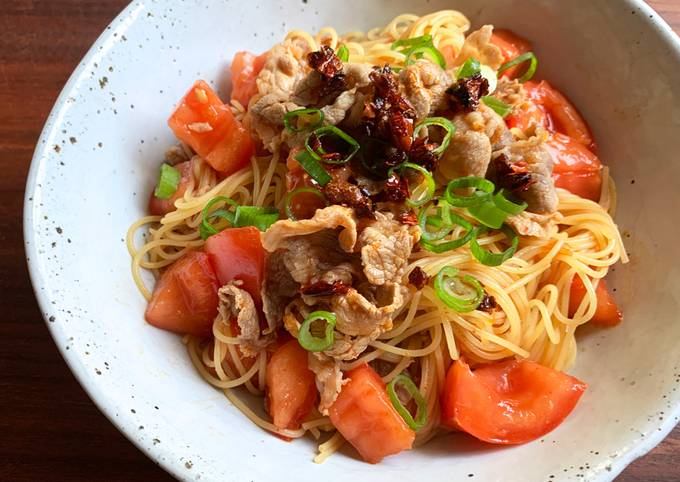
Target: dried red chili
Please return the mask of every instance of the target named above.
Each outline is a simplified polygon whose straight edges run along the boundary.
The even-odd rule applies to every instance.
[[[415,267],[409,274],[409,283],[416,287],[416,289],[420,290],[428,284],[429,278],[423,270],[419,267]]]
[[[373,217],[373,202],[367,193],[357,186],[341,179],[334,179],[323,187],[323,192],[330,204],[340,205],[353,208],[359,217]]]
[[[493,313],[498,307],[497,303],[494,297],[490,295],[485,292],[484,296],[481,301],[477,308],[479,310],[484,311],[488,313]]]
[[[446,91],[451,109],[455,112],[471,112],[478,108],[480,99],[488,93],[489,85],[487,80],[478,73],[470,77],[464,78],[459,80]]]
[[[528,166],[526,162],[522,161],[512,163],[505,154],[500,154],[493,162],[496,185],[516,193],[526,191],[534,182],[530,172],[528,172]]]
[[[336,281],[331,283],[320,281],[304,287],[300,289],[301,294],[309,296],[320,296],[343,295],[349,291],[350,286],[340,281]]]

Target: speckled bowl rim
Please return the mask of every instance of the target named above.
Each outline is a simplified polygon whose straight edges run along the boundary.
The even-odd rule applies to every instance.
[[[35,149],[26,183],[24,200],[23,231],[28,268],[33,288],[47,326],[62,356],[80,384],[98,408],[119,431],[151,459],[176,478],[181,479],[186,475],[180,462],[170,457],[162,457],[170,451],[163,446],[150,446],[142,444],[134,435],[138,425],[130,415],[120,414],[116,417],[110,408],[107,398],[98,386],[96,378],[78,365],[75,352],[66,350],[65,335],[46,319],[52,301],[47,293],[38,288],[44,284],[45,274],[41,271],[40,256],[36,248],[33,217],[33,207],[30,201],[41,188],[36,185],[36,180],[41,170],[45,169],[51,143],[47,141],[57,135],[61,125],[60,121],[68,107],[67,99],[72,96],[77,86],[77,82],[94,56],[104,56],[112,44],[108,40],[113,34],[115,25],[125,23],[125,19],[131,17],[134,9],[133,1],[114,19],[98,38],[79,63],[62,90],[49,115]],[[632,448],[611,463],[611,471],[599,475],[595,481],[613,480],[633,461],[646,454],[661,442],[673,429],[680,414],[680,404],[677,404],[671,413],[650,436],[643,439]],[[645,21],[650,29],[657,29],[666,44],[680,57],[680,39],[666,22],[644,0],[622,0],[620,10],[637,9],[646,14]]]

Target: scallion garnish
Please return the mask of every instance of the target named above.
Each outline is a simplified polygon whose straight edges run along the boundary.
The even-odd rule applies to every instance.
[[[525,73],[517,80],[521,83],[526,82],[532,78],[536,71],[538,62],[537,58],[533,52],[527,52],[512,60],[507,62],[501,66],[498,70],[498,75],[505,71],[513,67],[523,63],[529,60],[529,65]]]
[[[467,207],[479,205],[489,200],[495,188],[494,183],[484,178],[473,176],[468,176],[455,179],[449,182],[444,193],[445,199],[452,205],[458,207]],[[475,188],[473,194],[466,196],[457,195],[453,189],[462,189],[464,188]]]
[[[238,206],[235,211],[233,226],[236,227],[253,226],[257,228],[261,231],[265,231],[274,223],[279,219],[279,213],[278,209],[271,207],[242,206]]]
[[[387,386],[387,392],[391,402],[395,409],[406,423],[412,430],[416,431],[425,426],[428,420],[427,404],[423,396],[415,385],[411,378],[403,374],[398,374]],[[410,396],[416,404],[416,414],[415,419],[406,407],[402,403],[397,393],[397,386],[401,386]]]
[[[497,207],[492,198],[480,204],[473,206],[469,206],[467,209],[470,215],[471,215],[478,221],[485,226],[495,229],[499,229],[503,224],[508,215],[507,212]]]
[[[484,296],[484,290],[478,280],[470,275],[466,275],[460,276],[458,269],[451,266],[445,266],[439,272],[435,278],[434,283],[434,288],[437,295],[447,306],[461,313],[473,311],[478,307]]]
[[[434,204],[421,209],[418,215],[418,221],[421,232],[421,241],[436,241],[444,238],[453,228],[451,217],[451,212],[450,207],[446,201],[439,199],[436,208],[436,215],[428,215],[428,211],[435,206]],[[433,226],[439,229],[435,232],[428,230],[428,226]]]
[[[513,111],[513,107],[507,104],[492,96],[485,96],[480,99],[487,105],[487,106],[493,110],[499,115],[504,118],[508,115]]]
[[[408,66],[412,64],[418,59],[422,58],[424,55],[428,55],[430,59],[444,69],[446,68],[446,62],[444,57],[439,50],[436,49],[432,41],[432,36],[428,34],[421,36],[408,39],[401,39],[396,41],[391,45],[391,49],[394,50],[401,48],[400,52],[406,56],[404,63]]]
[[[434,195],[436,185],[433,176],[428,170],[421,166],[410,162],[405,162],[391,169],[388,172],[388,177],[392,175],[395,170],[404,176],[404,171],[408,169],[416,171],[422,175],[424,182],[421,183],[412,190],[412,196],[405,200],[405,204],[410,207],[417,207],[421,206],[430,200]]]
[[[474,234],[474,230],[471,224],[467,221],[454,213],[450,212],[449,214],[450,222],[448,231],[441,239],[451,232],[454,226],[458,225],[464,228],[466,231],[464,235],[457,239],[435,243],[433,239],[427,240],[421,235],[420,244],[429,251],[436,253],[441,253],[456,249],[463,246],[469,242]],[[422,232],[427,231],[423,229],[423,224],[428,224],[426,219],[424,223],[419,217],[419,222]]]
[[[511,215],[517,215],[524,211],[529,205],[525,202],[517,203],[511,200],[512,198],[512,194],[504,188],[494,195],[494,202],[496,206]]]
[[[468,58],[461,66],[458,70],[456,74],[456,79],[461,79],[470,77],[480,72],[480,62],[473,58]]]
[[[169,199],[177,190],[181,177],[181,173],[175,168],[165,163],[160,166],[160,172],[158,184],[154,192],[154,197],[161,199]]]
[[[293,201],[296,196],[300,194],[307,193],[312,194],[318,197],[328,206],[328,202],[325,196],[317,189],[310,187],[301,187],[289,192],[286,196],[284,204],[285,211],[289,219],[296,221],[298,220],[293,211]]]
[[[305,146],[308,153],[316,160],[332,164],[342,164],[346,163],[357,153],[360,148],[359,143],[353,138],[335,126],[326,126],[315,129],[305,140]],[[343,154],[338,152],[326,152],[323,146],[323,140],[325,137],[334,142],[340,141],[348,147],[347,152]],[[314,146],[310,146],[310,141],[314,139],[318,141],[318,145]]]
[[[294,158],[310,176],[313,179],[320,185],[323,186],[330,182],[332,178],[319,162],[310,154],[305,150],[296,155]]]
[[[449,120],[443,117],[430,117],[424,119],[417,124],[414,129],[414,138],[417,137],[421,129],[431,126],[439,126],[445,130],[445,134],[440,144],[433,152],[436,155],[440,155],[448,148],[451,138],[455,133],[456,129],[454,124]]]
[[[226,209],[222,208],[210,213],[210,209],[215,205],[222,202],[231,206],[238,207],[238,203],[230,198],[223,196],[217,196],[209,201],[202,210],[202,220],[199,226],[199,235],[204,240],[213,235],[221,232],[209,222],[214,219],[222,219],[227,221],[232,227],[234,224],[235,213]]]
[[[336,56],[342,61],[344,62],[348,62],[349,58],[349,50],[345,44],[341,44],[338,48],[336,52]]]
[[[479,244],[477,240],[479,236],[487,231],[487,228],[483,227],[477,227],[470,243],[470,249],[474,257],[483,264],[487,266],[499,266],[514,255],[518,247],[519,239],[516,233],[507,225],[503,225],[500,229],[506,236],[510,240],[511,246],[501,253],[492,253],[482,248]]]
[[[320,352],[328,349],[333,345],[334,337],[334,330],[337,320],[335,314],[327,311],[315,311],[308,315],[300,327],[298,335],[298,342],[305,350],[313,352]],[[325,326],[323,338],[315,336],[312,332],[312,323],[318,320],[325,321]]]
[[[305,130],[312,129],[320,125],[324,119],[324,113],[320,109],[314,108],[304,108],[291,111],[285,114],[284,119],[284,125],[287,130],[294,132],[301,132]]]

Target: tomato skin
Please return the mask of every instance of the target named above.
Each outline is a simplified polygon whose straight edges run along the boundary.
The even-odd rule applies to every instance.
[[[616,303],[604,279],[601,279],[598,284],[595,293],[597,300],[597,307],[595,313],[589,322],[603,326],[617,326],[622,320],[623,316]],[[576,275],[573,279],[571,286],[569,304],[569,316],[573,316],[578,308],[586,293],[585,287],[580,277]]]
[[[318,190],[318,187],[294,157],[304,149],[292,148],[286,162],[287,170],[286,178],[287,188],[289,192],[302,187],[312,187]],[[301,193],[292,198],[291,209],[297,219],[309,219],[315,214],[316,210],[325,207],[325,204],[319,196],[311,193]]]
[[[159,328],[182,334],[189,334],[202,337],[211,334],[213,320],[217,314],[218,300],[217,292],[219,287],[218,280],[206,254],[202,252],[193,251],[186,254],[176,261],[164,272],[156,284],[145,313],[145,318],[147,322]]]
[[[153,215],[164,215],[175,210],[175,201],[183,196],[191,180],[192,174],[192,168],[191,161],[186,161],[173,166],[182,174],[176,191],[170,198],[166,199],[157,198],[152,190],[149,201],[149,212]]]
[[[313,408],[318,396],[315,381],[315,375],[308,367],[308,352],[299,345],[297,339],[292,339],[276,349],[268,363],[266,374],[267,400],[268,411],[272,417],[274,425],[280,429],[298,429]]]
[[[264,277],[265,252],[261,243],[260,232],[257,228],[251,226],[238,228],[228,228],[208,238],[205,245],[205,250],[216,273],[220,287],[236,279],[243,281],[242,288],[250,294],[257,307],[261,306],[261,288]]]
[[[499,48],[504,58],[504,63],[512,60],[522,54],[532,50],[532,44],[527,40],[517,35],[509,29],[494,29],[491,39],[491,42]],[[506,77],[512,79],[519,77],[527,69],[525,64],[510,68],[502,73],[500,77]]]
[[[560,424],[573,409],[587,386],[574,377],[526,360],[509,360],[482,366],[472,371],[464,361],[456,360],[448,370],[442,398],[442,423],[446,426],[462,430],[485,442],[497,444],[518,444],[528,442],[548,433]]]
[[[548,140],[545,145],[554,162],[553,177],[556,186],[567,190],[584,198],[598,201],[601,195],[602,181],[601,169],[602,165],[598,157],[580,143],[563,134],[555,133]]]
[[[232,90],[231,99],[238,101],[241,105],[247,109],[250,99],[258,92],[256,83],[256,79],[265,64],[267,57],[267,52],[258,56],[246,51],[238,51],[235,55],[230,68],[231,72],[232,86]]]
[[[415,432],[408,427],[391,403],[387,394],[385,384],[377,373],[369,366],[364,364],[347,373],[349,382],[343,386],[338,398],[330,408],[329,413],[332,423],[341,433],[358,451],[364,460],[370,463],[378,463],[385,457],[411,448],[415,437]]]
[[[228,106],[224,105],[216,94],[204,80],[198,80],[181,100],[179,105],[168,120],[168,124],[178,138],[189,145],[208,163],[215,169],[226,176],[246,166],[255,150],[255,146],[248,132],[234,116]],[[200,132],[195,129],[195,125],[209,126],[205,131]]]

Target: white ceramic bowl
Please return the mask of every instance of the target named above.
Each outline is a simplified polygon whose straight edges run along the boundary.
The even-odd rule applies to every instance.
[[[296,481],[459,480],[608,480],[662,439],[678,421],[680,401],[680,273],[678,261],[680,163],[676,152],[680,133],[680,41],[643,1],[442,1],[286,0],[152,2],[142,0],[133,2],[102,34],[67,83],[49,118],[35,153],[25,195],[25,238],[32,280],[48,326],[67,363],[97,405],[139,448],[180,479],[259,481],[284,477]],[[319,466],[311,462],[315,445],[307,439],[287,444],[257,428],[196,374],[178,337],[151,327],[143,321],[144,301],[132,282],[123,236],[131,222],[143,214],[161,155],[173,139],[165,123],[177,100],[197,77],[209,79],[225,93],[229,83],[225,68],[236,50],[264,51],[295,27],[313,30],[330,23],[342,31],[381,25],[400,12],[424,13],[451,6],[465,12],[477,26],[483,21],[512,28],[535,41],[541,75],[559,85],[578,105],[594,129],[602,157],[610,166],[619,186],[620,202],[618,217],[633,262],[615,269],[611,279],[627,318],[618,329],[589,331],[580,337],[578,361],[572,372],[591,385],[579,405],[563,425],[542,439],[523,446],[500,448],[475,443],[460,434],[442,437],[427,446],[392,457],[376,467],[360,462],[349,449]]]

